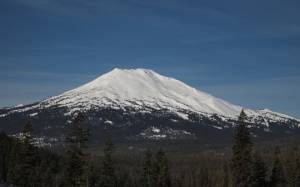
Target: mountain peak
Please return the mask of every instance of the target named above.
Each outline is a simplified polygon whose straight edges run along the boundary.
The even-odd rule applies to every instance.
[[[34,108],[63,107],[68,109],[67,115],[79,110],[89,111],[90,109],[109,108],[128,110],[125,108],[131,108],[140,112],[147,112],[155,110],[167,110],[178,115],[184,119],[188,119],[187,113],[197,113],[203,115],[210,116],[216,114],[219,116],[232,119],[237,119],[242,107],[235,105],[213,96],[205,92],[196,89],[180,81],[173,78],[164,76],[157,73],[152,70],[139,68],[135,69],[124,69],[116,68],[84,85],[43,101],[35,105],[25,106],[14,110],[14,112],[30,110]],[[286,115],[274,112],[268,109],[260,110],[253,110],[244,108],[247,115],[254,117],[262,117],[265,119],[275,119],[279,121],[293,120],[300,121],[296,119]]]
[[[116,68],[111,71],[84,85],[80,87],[53,98],[51,98],[51,103],[58,105],[67,105],[71,108],[78,105],[83,105],[88,108],[95,106],[102,106],[107,105],[111,106],[113,103],[121,107],[128,106],[139,108],[145,106],[157,109],[167,109],[175,111],[182,110],[187,110],[199,113],[218,114],[229,117],[235,117],[239,114],[241,107],[229,103],[220,99],[216,98],[205,92],[196,89],[178,80],[158,74],[152,70],[139,68],[135,69],[122,69]]]
[[[148,75],[159,75],[159,74],[152,70],[148,69],[141,68],[131,69],[127,69],[115,68],[109,72],[105,74],[107,77],[108,75],[112,76],[116,75],[121,76],[127,74],[132,74],[137,76]],[[104,76],[103,75],[101,76],[100,77]]]
[[[113,71],[120,72],[154,72],[153,70],[144,68],[115,68],[111,71],[109,72],[115,72]]]
[[[41,102],[40,106],[47,107],[55,106],[62,107],[67,107],[70,111],[70,112],[78,110],[89,110],[94,108],[109,107],[123,109],[130,107],[140,111],[147,110],[150,108],[158,110],[168,110],[184,117],[180,111],[187,111],[200,114],[211,115],[216,114],[228,118],[234,118],[236,119],[242,109],[242,107],[235,105],[213,96],[205,92],[196,89],[178,80],[158,74],[152,70],[139,68],[135,69],[122,69],[116,68],[111,71],[80,87],[66,92],[62,94],[48,99]],[[272,113],[264,111],[256,111],[246,108],[245,111],[247,115],[254,116],[273,116],[282,118],[288,118],[288,116],[276,113]]]

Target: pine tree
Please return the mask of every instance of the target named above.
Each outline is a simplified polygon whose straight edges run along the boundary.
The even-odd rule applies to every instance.
[[[272,172],[270,178],[270,186],[275,187],[282,187],[286,186],[286,182],[285,175],[281,162],[280,158],[279,157],[280,151],[279,147],[276,147],[274,154],[274,158]]]
[[[167,158],[165,154],[162,150],[159,150],[156,154],[155,162],[153,164],[153,173],[152,178],[155,187],[169,187],[171,186],[171,182],[169,170],[169,164]]]
[[[65,176],[65,184],[66,186],[75,187],[83,186],[84,182],[83,174],[84,172],[84,156],[81,150],[76,147],[75,146],[74,148],[67,150],[66,156],[65,161],[66,159]]]
[[[297,153],[297,147],[294,147],[290,150],[288,150],[285,166],[286,170],[286,178],[288,185],[288,186],[293,187],[297,187],[295,186],[296,180],[296,176],[295,178],[297,171],[297,162],[299,154],[298,156]]]
[[[152,155],[151,151],[147,150],[145,154],[145,156],[143,164],[143,171],[142,176],[141,183],[143,187],[151,187],[153,186],[152,175],[153,177],[152,162]]]
[[[199,179],[200,177],[199,183],[200,181],[200,186],[209,186],[209,176],[208,169],[205,165],[204,167],[201,167],[200,170],[199,177],[200,175]]]
[[[229,177],[228,164],[226,164],[228,163],[224,164],[223,169],[224,174],[222,187],[229,187]]]
[[[8,170],[8,163],[11,146],[11,142],[9,137],[3,132],[0,132],[0,183],[3,182],[7,182]]]
[[[17,184],[18,178],[18,173],[19,163],[21,159],[20,158],[21,145],[22,144],[18,141],[15,140],[11,142],[10,146],[11,148],[9,154],[9,159],[7,164],[8,164],[7,182],[11,184]]]
[[[100,164],[95,164],[95,161],[93,162],[88,163],[90,164],[88,172],[89,182],[90,186],[93,187],[101,187],[101,171]]]
[[[101,186],[104,187],[111,187],[115,186],[117,182],[116,179],[115,172],[113,164],[112,156],[114,149],[114,147],[112,142],[109,138],[105,143],[105,146],[103,151],[104,153],[104,157],[102,163],[101,183]]]
[[[253,160],[252,176],[251,185],[253,187],[266,187],[267,185],[266,178],[267,168],[261,157],[257,151],[254,155]]]
[[[84,176],[85,166],[84,168],[85,162],[85,156],[82,150],[82,147],[87,140],[88,142],[88,130],[84,129],[83,126],[85,119],[84,115],[81,113],[77,113],[72,123],[71,124],[69,131],[68,138],[67,136],[68,147],[65,158],[66,162],[65,173],[65,180],[66,186],[73,186],[71,187],[83,186],[85,178]]]
[[[81,149],[85,142],[86,144],[87,140],[88,142],[89,130],[84,128],[83,126],[85,121],[86,121],[85,116],[80,112],[78,113],[76,113],[73,121],[69,130],[67,141],[73,145],[71,146],[77,146],[77,148]]]
[[[300,185],[300,160],[298,157],[296,160],[295,166],[296,165],[295,171],[294,182],[294,186],[292,187],[299,187]]]
[[[32,139],[32,135],[33,129],[31,121],[27,121],[23,127],[21,131],[20,136],[21,141],[23,141],[25,143],[32,143],[30,142]]]
[[[250,134],[246,126],[245,122],[247,118],[247,116],[243,110],[242,110],[239,117],[238,124],[235,129],[234,138],[233,153],[231,163],[233,182],[233,186],[236,187],[244,187],[251,186],[251,178],[252,158],[251,156],[252,152],[252,143],[250,138]]]
[[[20,133],[21,137],[21,144],[19,152],[17,156],[17,158],[16,162],[17,162],[15,174],[15,181],[14,181],[16,185],[26,187],[32,186],[35,181],[35,172],[34,168],[36,164],[37,158],[36,160],[37,156],[33,145],[31,145],[32,141],[32,130],[33,132],[32,124],[29,120],[24,126]]]

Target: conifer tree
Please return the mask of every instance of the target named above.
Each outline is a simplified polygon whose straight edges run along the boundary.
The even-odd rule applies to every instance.
[[[231,166],[232,170],[233,184],[234,187],[246,187],[251,185],[251,180],[252,156],[251,158],[252,150],[252,143],[250,138],[250,134],[246,126],[246,122],[247,116],[243,110],[242,110],[239,117],[238,121],[238,125],[236,126],[234,134],[234,143],[232,151],[233,151]]]
[[[83,186],[84,182],[83,176],[84,170],[84,159],[83,161],[84,156],[81,150],[76,147],[73,148],[68,150],[67,151],[66,156],[65,161],[66,159],[65,176],[65,180],[66,186],[75,187]]]
[[[3,182],[7,182],[8,170],[8,165],[9,155],[11,147],[10,139],[9,138],[4,132],[0,132],[0,183]]]
[[[143,164],[143,171],[142,176],[141,183],[143,187],[152,187],[153,185],[152,177],[153,177],[152,155],[151,151],[147,150],[145,154],[145,156]]]
[[[288,154],[288,159],[286,165],[285,163],[286,173],[286,177],[288,185],[288,186],[292,187],[296,187],[300,186],[300,157],[299,152],[297,147],[293,147],[293,148]]]
[[[7,182],[11,184],[17,184],[18,176],[17,178],[18,173],[19,163],[21,159],[20,160],[20,156],[19,152],[21,151],[21,145],[19,141],[14,140],[14,141],[11,142],[11,148],[9,154],[9,159],[7,164],[8,164]]]
[[[104,157],[102,163],[101,183],[101,186],[104,187],[111,187],[115,186],[117,182],[116,179],[115,172],[113,164],[112,156],[114,149],[114,147],[112,142],[109,138],[107,141],[106,139],[104,150],[103,149]]]
[[[222,187],[229,187],[229,177],[228,164],[226,164],[228,163],[224,164],[223,168],[224,174]]]
[[[30,142],[32,139],[32,135],[33,129],[31,121],[27,121],[23,127],[20,133],[21,141],[23,141],[25,143],[32,143]]]
[[[274,158],[272,172],[270,178],[270,186],[275,187],[282,187],[286,186],[286,182],[285,175],[280,158],[279,159],[280,151],[279,147],[276,147],[274,154]]]
[[[14,184],[25,187],[32,186],[32,185],[35,181],[36,177],[35,176],[35,172],[34,168],[36,164],[36,158],[35,149],[33,145],[31,145],[32,141],[32,130],[33,132],[32,124],[29,120],[24,126],[20,133],[21,137],[21,144],[19,152],[17,156],[16,165],[15,175],[15,179]]]
[[[253,160],[252,176],[251,185],[253,187],[266,187],[267,185],[266,177],[267,169],[267,168],[261,157],[257,151],[254,155]]]
[[[153,164],[153,176],[152,174],[153,180],[152,178],[155,187],[169,187],[171,186],[171,182],[169,170],[169,164],[167,158],[165,154],[162,150],[159,150],[156,154],[155,162]]]
[[[89,130],[83,127],[84,124],[86,120],[84,115],[80,112],[78,113],[76,113],[73,121],[71,124],[68,135],[67,140],[72,146],[77,146],[77,148],[81,149],[85,142],[86,144],[87,140],[88,142]]]
[[[91,187],[101,187],[101,168],[100,163],[98,166],[98,162],[96,165],[95,162],[95,161],[91,162],[90,163],[89,169],[88,171],[89,183]]]
[[[208,168],[206,167],[201,167],[200,170],[200,178],[199,183],[200,181],[200,186],[209,186],[209,177]]]
[[[293,187],[299,187],[300,185],[300,159],[298,158],[297,157],[296,161],[295,165],[296,164],[295,170],[294,183]]]
[[[85,161],[85,156],[82,150],[82,147],[84,144],[88,139],[88,130],[84,129],[83,126],[85,119],[84,115],[81,113],[76,113],[73,121],[70,127],[68,136],[67,137],[68,147],[65,158],[66,159],[65,176],[65,180],[66,186],[73,186],[71,187],[83,186],[85,178],[84,179],[84,175],[85,167],[84,169]]]

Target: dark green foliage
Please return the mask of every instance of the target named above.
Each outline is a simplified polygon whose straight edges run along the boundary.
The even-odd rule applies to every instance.
[[[88,139],[88,130],[86,130],[82,127],[84,123],[85,119],[85,118],[82,113],[76,113],[73,121],[69,130],[69,134],[67,138],[68,143],[68,147],[65,156],[65,186],[75,187],[79,187],[86,183],[84,174],[85,170],[85,156],[81,148]]]
[[[83,177],[84,171],[84,156],[81,150],[75,147],[75,148],[68,150],[66,154],[65,161],[65,185],[71,187],[82,186],[84,182],[84,175]]]
[[[90,130],[86,129],[83,127],[85,123],[85,117],[81,112],[74,114],[74,119],[69,129],[67,140],[72,146],[76,146],[79,148],[80,148],[88,141],[89,131]]]
[[[7,164],[8,166],[7,177],[7,181],[8,183],[17,184],[18,180],[19,170],[19,164],[21,161],[20,153],[21,151],[22,146],[21,141],[14,139],[10,139],[10,144],[9,142],[10,149],[8,153],[9,157]]]
[[[58,163],[59,163],[59,157],[49,151],[37,148],[28,143],[27,144],[29,136],[25,139],[21,136],[21,140],[13,138],[6,136],[3,132],[0,135],[0,158],[4,158],[4,166],[1,159],[0,163],[1,169],[1,181],[5,183],[13,184],[15,186],[27,187],[28,186],[38,186],[49,187],[58,186],[61,181],[57,180],[58,173],[61,167]]]
[[[95,163],[96,161],[89,163],[89,167],[88,167],[89,169],[87,174],[88,176],[88,182],[91,187],[100,187],[101,185],[101,169],[98,163]]]
[[[251,182],[251,177],[252,171],[251,173],[252,165],[252,143],[250,139],[250,135],[248,129],[247,129],[245,121],[247,117],[243,110],[239,117],[239,123],[235,129],[233,150],[232,148],[233,154],[232,159],[231,166],[233,177],[233,186],[242,187],[250,186]]]
[[[34,168],[36,165],[37,156],[35,147],[34,147],[30,144],[32,139],[32,126],[31,122],[27,122],[23,128],[21,132],[21,143],[18,152],[19,153],[15,155],[16,157],[15,174],[14,172],[15,178],[15,183],[19,186],[28,187],[26,186],[31,186],[31,183],[36,180],[36,174]]]
[[[200,186],[208,186],[210,184],[209,177],[208,169],[207,167],[204,167],[200,168]]]
[[[152,175],[154,186],[159,187],[167,187],[171,186],[171,182],[169,170],[169,164],[167,158],[165,154],[162,150],[160,150],[156,153],[155,158],[155,159],[153,163],[153,175]]]
[[[23,129],[20,138],[7,137],[4,133],[0,133],[0,181],[17,187],[25,187],[29,186],[42,187],[118,187],[198,187],[216,187],[249,186],[254,187],[275,186],[283,186],[300,187],[300,169],[299,152],[294,151],[293,155],[288,152],[291,148],[286,148],[280,155],[278,149],[274,155],[270,152],[274,149],[267,146],[263,146],[259,153],[252,154],[252,145],[245,121],[246,115],[242,112],[240,118],[240,123],[235,132],[233,151],[232,159],[231,154],[230,147],[210,150],[194,150],[191,152],[172,152],[167,149],[168,157],[164,151],[157,151],[154,155],[151,151],[146,151],[144,156],[141,156],[142,150],[135,147],[129,151],[120,151],[119,146],[116,146],[116,151],[111,140],[106,141],[103,151],[103,155],[97,153],[86,154],[92,150],[84,146],[87,139],[87,132],[84,128],[84,118],[81,114],[76,117],[71,125],[65,154],[61,154],[61,150],[44,149],[32,146],[33,140],[31,135],[32,127],[30,123],[26,124]],[[270,181],[266,181],[266,176],[270,176]],[[165,145],[158,142],[160,146]],[[169,167],[172,161],[172,168]]]
[[[153,185],[153,170],[152,155],[151,151],[147,150],[145,154],[145,156],[143,164],[143,168],[141,181],[141,185],[144,187],[152,187]]]
[[[295,162],[295,167],[296,165],[295,170],[295,171],[293,187],[299,187],[300,185],[300,158],[297,158]]]
[[[34,186],[39,186],[48,187],[59,186],[62,180],[61,170],[62,166],[62,160],[58,155],[51,153],[46,150],[40,149],[38,150],[38,154],[37,156],[39,161],[35,169],[36,176],[36,185]]]
[[[114,149],[114,147],[112,142],[109,138],[107,141],[106,139],[104,150],[103,149],[104,157],[102,163],[101,182],[101,186],[106,187],[112,187],[116,185],[116,179],[115,172],[113,164],[112,156]]]
[[[223,178],[223,182],[222,187],[229,187],[229,170],[228,172],[229,169],[226,163],[223,167],[224,174]]]
[[[160,186],[188,187],[193,186],[215,187],[216,186],[228,187],[232,187],[231,180],[232,177],[230,168],[227,163],[229,159],[229,152],[221,156],[216,152],[208,152],[205,157],[202,151],[198,157],[196,153],[190,154],[177,153],[169,154],[168,159],[173,162],[171,170],[165,153],[161,151],[153,155],[148,151],[143,158],[139,158],[140,151],[137,155],[131,153],[125,158],[124,154],[111,156],[113,152],[110,144],[103,150],[110,155],[108,163],[104,157],[95,156],[88,160],[86,156],[79,159],[75,157],[67,159],[61,155],[55,154],[51,151],[39,148],[35,148],[34,152],[36,159],[32,167],[35,174],[34,180],[29,183],[30,186],[52,187],[65,186],[87,186],[94,187],[103,186],[104,182],[107,186],[134,187],[149,186],[153,187]],[[14,138],[0,135],[0,148],[6,147],[8,149],[1,149],[0,155],[1,159],[5,155],[9,155],[6,159],[8,165],[1,174],[7,173],[6,181],[2,180],[7,183],[14,184],[14,186],[21,186],[18,181],[20,177],[16,171],[19,160],[10,155],[20,155],[22,143]],[[257,184],[263,184],[261,177],[264,175],[263,166],[271,168],[271,165],[263,164],[260,156],[253,155],[253,177],[257,179],[252,181],[252,186],[260,186]],[[286,161],[289,155],[281,154],[278,158],[282,164],[283,170],[287,170]],[[293,174],[294,184],[289,186],[295,187],[299,187],[299,169],[298,172],[298,184],[296,175]],[[266,152],[262,152],[263,158],[271,159],[277,156]],[[71,180],[66,176],[66,170],[70,166],[75,166],[70,168]],[[295,168],[299,168],[299,161],[293,160],[293,164]],[[110,181],[102,179],[104,174],[111,177]],[[70,183],[67,183],[82,174],[83,177]],[[78,170],[82,165],[88,166],[89,169]],[[77,165],[69,164],[69,160],[76,160],[72,163],[80,163]],[[149,184],[145,183],[142,179],[148,178]],[[77,153],[69,155],[81,155]],[[113,169],[110,168],[113,164]],[[114,173],[112,175],[107,173]],[[84,163],[79,162],[84,161]]]
[[[27,121],[24,126],[22,130],[21,131],[21,140],[25,142],[26,143],[30,143],[30,142],[32,135],[33,129],[31,121]]]
[[[9,154],[12,148],[12,142],[10,138],[3,132],[0,132],[0,167],[0,183],[3,182],[7,182],[7,178],[8,174],[9,165],[8,163],[10,159],[8,158],[12,155]]]
[[[285,171],[287,182],[289,187],[296,187],[300,186],[300,160],[299,160],[300,158],[298,154],[298,150],[297,147],[293,147],[293,149],[287,153],[289,154],[285,156],[287,160],[285,164],[284,162],[283,164],[285,167]],[[281,157],[283,156],[282,154]]]
[[[267,185],[266,177],[267,173],[267,168],[264,162],[258,152],[257,152],[254,154],[253,161],[252,175],[251,184],[252,182],[251,186],[254,187],[266,187]]]
[[[167,187],[171,186],[171,180],[169,168],[169,162],[165,154],[162,150],[157,151],[157,152],[154,158],[153,155],[148,149],[145,154],[143,164],[143,169],[141,177],[141,186],[148,187]]]
[[[279,147],[276,147],[276,149],[274,153],[274,158],[272,172],[270,178],[270,186],[275,187],[282,187],[287,186],[287,182],[285,176],[285,175],[281,161],[279,157],[280,155],[280,151]]]

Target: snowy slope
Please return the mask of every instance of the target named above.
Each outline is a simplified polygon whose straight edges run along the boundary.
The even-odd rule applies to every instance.
[[[93,81],[80,87],[57,96],[45,101],[45,105],[57,105],[68,106],[72,108],[81,105],[90,108],[94,106],[108,106],[113,105],[124,106],[141,107],[145,105],[158,109],[165,108],[173,110],[182,109],[196,112],[212,114],[217,114],[228,117],[234,117],[238,115],[242,108],[215,97],[209,94],[191,87],[178,80],[160,75],[151,70],[141,69],[115,69],[110,72],[101,76]],[[246,110],[250,113],[255,113],[254,111]]]
[[[169,77],[163,76],[151,70],[143,69],[116,69],[113,70],[86,84],[73,90],[71,90],[60,95],[50,98],[35,105],[14,108],[10,113],[27,111],[33,109],[53,107],[68,107],[71,113],[77,110],[88,110],[99,107],[108,107],[125,109],[125,107],[131,107],[141,111],[145,110],[150,107],[156,109],[167,109],[176,113],[183,118],[187,118],[186,114],[179,112],[183,110],[211,116],[213,113],[226,118],[236,119],[242,109],[241,106],[234,105],[204,92],[191,87],[178,80]],[[270,122],[275,121],[279,121],[294,120],[300,122],[295,118],[268,110],[253,110],[244,108],[247,114],[255,118],[261,118],[266,119]],[[9,114],[2,114],[3,117]]]

